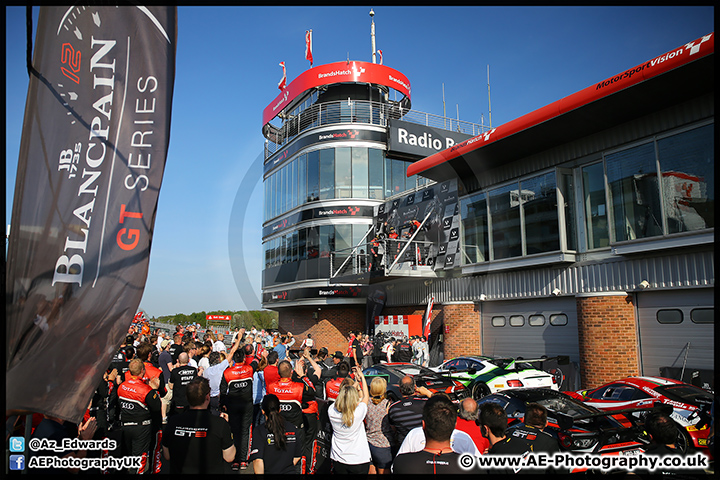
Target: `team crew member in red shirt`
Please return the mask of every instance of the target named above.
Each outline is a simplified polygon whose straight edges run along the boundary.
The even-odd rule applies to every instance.
[[[302,369],[303,365],[303,361],[297,360],[294,372],[291,362],[284,360],[278,364],[278,372],[280,375],[280,380],[266,386],[266,394],[273,394],[277,396],[281,404],[281,412],[288,421],[297,427],[299,436],[299,443],[302,445],[304,441],[304,435],[303,408],[308,408],[309,402],[315,401],[315,390],[312,382],[304,373]],[[301,473],[302,469],[300,465],[297,473]]]
[[[337,365],[337,376],[327,381],[325,385],[325,399],[329,401],[335,401],[339,394],[341,384],[346,377],[348,377],[350,370],[350,366],[347,362],[343,361]]]
[[[316,400],[317,396],[314,396],[312,400],[307,402],[307,406],[303,405],[304,441],[302,445],[302,453],[305,463],[302,467],[302,473],[315,473],[316,460],[315,455],[315,449],[316,437],[319,421],[319,407]],[[299,368],[307,377],[312,383],[314,390],[316,384],[320,383],[319,373],[321,368],[317,362],[310,356],[310,347],[305,347],[303,354],[303,358],[297,361],[301,363]]]
[[[267,359],[268,364],[263,371],[264,376],[266,385],[268,385],[277,382],[280,378],[278,371],[278,367],[279,355],[277,351],[272,350],[268,350]]]
[[[232,465],[232,470],[246,469],[248,465],[250,440],[252,436],[252,425],[253,403],[252,393],[253,389],[253,376],[258,367],[258,363],[252,356],[250,364],[245,362],[246,356],[245,347],[236,351],[233,356],[234,365],[224,371],[220,384],[220,407],[221,411],[227,412],[237,452],[235,461]]]
[[[143,363],[145,367],[145,372],[142,379],[148,385],[151,380],[156,378],[160,380],[157,390],[161,398],[165,396],[167,392],[164,376],[162,370],[153,366],[150,360],[152,353],[157,350],[149,343],[141,343],[137,348],[136,355]],[[151,460],[151,464],[150,473],[160,474],[162,449],[161,445],[162,415],[160,412],[152,412],[152,421]],[[130,378],[130,372],[128,371],[125,376],[126,381]]]
[[[122,439],[124,454],[128,456],[142,456],[142,465],[139,470],[131,473],[145,473],[148,469],[148,457],[151,444],[152,432],[152,414],[161,411],[161,401],[157,390],[160,382],[158,377],[151,379],[148,386],[143,380],[145,373],[145,367],[142,361],[138,358],[131,360],[129,366],[130,378],[122,382],[111,394],[111,404],[119,405],[120,420],[122,427]]]

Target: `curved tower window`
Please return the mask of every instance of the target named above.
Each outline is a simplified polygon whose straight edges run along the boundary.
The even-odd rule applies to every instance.
[[[335,149],[335,198],[350,198],[352,195],[352,171],[351,167],[352,163],[351,152],[351,147],[340,147]]]
[[[352,198],[368,198],[368,149],[364,148],[352,147]]]
[[[320,150],[319,166],[320,178],[319,182],[320,190],[319,198],[322,200],[335,198],[335,153],[333,149]]]

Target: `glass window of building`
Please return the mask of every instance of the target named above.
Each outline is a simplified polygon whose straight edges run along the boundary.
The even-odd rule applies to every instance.
[[[278,174],[279,176],[279,181],[278,186],[279,196],[278,215],[282,215],[287,209],[287,170],[286,166],[281,168]]]
[[[714,308],[700,308],[691,310],[690,315],[691,321],[694,323],[700,323],[705,324],[714,323]]]
[[[269,185],[269,179],[265,179],[263,183],[263,196],[264,200],[263,207],[263,216],[265,222],[270,218],[269,211],[269,194],[270,190]]]
[[[609,233],[606,206],[606,202],[604,182],[603,163],[597,163],[582,168],[583,194],[584,213],[587,242],[587,249],[590,250],[609,246]]]
[[[277,186],[279,176],[278,176],[276,171],[271,177],[271,186],[272,208],[272,217],[276,217],[278,214],[278,195],[279,197],[278,184]]]
[[[307,194],[307,157],[304,153],[297,158],[297,174],[298,184],[296,201],[296,205],[301,205],[306,202]]]
[[[290,193],[290,209],[294,208],[298,205],[297,200],[297,196],[298,184],[299,180],[297,166],[297,159],[294,159],[290,165],[290,175],[289,179]]]
[[[371,148],[368,151],[368,184],[369,182],[368,198],[375,199],[384,199],[384,184],[383,179],[384,175],[383,160],[383,151],[379,149]]]
[[[331,148],[329,149],[320,150],[320,157],[319,161],[320,169],[320,199],[331,199],[335,197],[335,150]]]
[[[352,198],[368,198],[368,148],[364,147],[352,147]]]
[[[555,326],[564,326],[568,324],[568,319],[567,315],[563,314],[551,314],[549,320],[549,324]]]
[[[576,251],[577,249],[576,219],[575,210],[575,201],[574,178],[571,172],[566,173],[560,173],[560,187],[563,198],[563,203],[565,225],[566,245],[567,250]]]
[[[319,160],[319,151],[314,151],[307,154],[307,202],[319,200],[320,191],[319,182],[320,173]]]
[[[307,230],[303,228],[298,230],[298,260],[303,260],[307,259],[306,238]]]
[[[358,224],[353,225],[352,245],[353,247],[359,245],[361,241],[364,243],[360,245],[358,249],[359,254],[361,249],[365,255],[368,253],[368,243],[373,239],[368,236],[365,236],[370,228],[370,225]]]
[[[345,259],[350,253],[353,246],[352,229],[352,225],[348,224],[339,224],[335,226],[335,250],[337,259]],[[337,266],[339,266],[338,262]]]
[[[491,323],[493,327],[504,327],[506,323],[506,318],[503,316],[495,316],[491,318]]]
[[[405,162],[396,159],[392,159],[392,191],[391,195],[395,195],[405,191],[405,183],[406,175]]]
[[[513,327],[521,327],[524,325],[525,321],[524,316],[520,315],[511,315],[509,319],[509,325]]]
[[[522,208],[524,216],[526,251],[526,255],[560,250],[555,172],[549,173],[520,181]]]
[[[486,261],[488,258],[488,239],[487,204],[485,194],[481,193],[470,197],[466,197],[461,200],[461,214],[463,230],[463,249],[464,247],[463,262],[466,264],[472,264]]]
[[[667,224],[668,234],[689,231],[700,230],[714,227],[714,139],[713,124],[658,140],[658,155],[662,176],[662,197]]]
[[[493,260],[522,256],[520,214],[520,196],[518,183],[515,183],[489,191],[489,201],[491,221]]]
[[[649,143],[605,156],[610,197],[611,216],[614,228],[614,241],[623,241],[656,236],[663,234],[658,179],[654,143]]]
[[[406,172],[408,165],[406,162],[404,165],[405,172],[404,172],[406,180],[406,190],[414,189],[417,185],[417,181],[418,177],[417,175],[414,175],[410,177],[407,177],[407,172]]]
[[[315,259],[319,257],[320,247],[319,227],[309,227],[307,230],[307,259]]]
[[[351,147],[339,147],[335,149],[335,198],[350,198],[352,195],[352,172],[351,167],[352,163],[351,152]]]
[[[665,324],[678,324],[683,322],[683,311],[676,309],[666,309],[662,310],[658,310],[656,314],[656,318],[658,323]]]
[[[385,158],[384,180],[385,190],[385,198],[391,197],[393,194],[392,171],[392,166],[393,162],[392,159]]]
[[[330,252],[335,250],[335,230],[334,226],[330,225],[319,226],[319,255],[321,258],[325,258],[329,257]]]
[[[279,242],[279,250],[278,261],[277,263],[281,265],[286,263],[286,237],[283,235],[278,238]]]

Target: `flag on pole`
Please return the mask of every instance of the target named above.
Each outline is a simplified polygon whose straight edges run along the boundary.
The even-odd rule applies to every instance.
[[[432,310],[434,303],[434,296],[431,296],[428,303],[424,318],[424,326],[423,335],[428,340],[430,335],[431,319]]]
[[[381,66],[383,63],[383,55],[382,50],[377,50],[377,53],[379,57],[379,62],[378,62]]]
[[[306,46],[305,51],[305,57],[310,63],[311,68],[313,64],[312,47],[312,30],[307,30],[305,36],[305,42]]]
[[[286,88],[286,71],[285,64],[284,62],[280,62],[280,66],[282,67],[283,71],[283,75],[278,85],[278,89],[282,90]]]
[[[133,7],[95,6],[90,8],[72,7],[40,7],[28,91],[15,187],[8,249],[6,279],[6,410],[15,414],[32,411],[79,423],[111,360],[128,331],[144,291],[158,198],[167,156],[176,59],[177,15],[176,7]]]

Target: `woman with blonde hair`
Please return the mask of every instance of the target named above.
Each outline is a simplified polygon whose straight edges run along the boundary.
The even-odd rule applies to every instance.
[[[372,459],[372,464],[369,470],[369,474],[389,474],[393,459],[390,441],[392,437],[392,432],[387,414],[391,401],[386,397],[387,385],[387,381],[381,377],[377,377],[372,380],[369,390],[370,399],[368,411],[365,422],[366,424],[366,432]]]
[[[365,430],[364,420],[368,411],[369,394],[367,384],[360,368],[356,366],[352,368],[356,381],[355,385],[345,384],[341,387],[338,397],[328,410],[328,414],[333,430],[332,445],[330,454],[335,474],[367,474],[370,466],[371,456]]]

